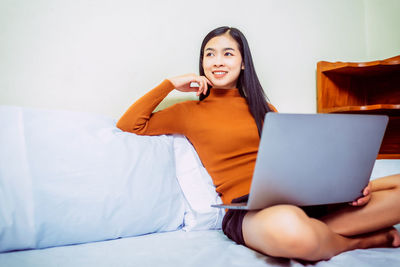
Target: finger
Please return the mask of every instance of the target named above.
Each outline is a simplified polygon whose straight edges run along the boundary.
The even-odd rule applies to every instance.
[[[357,206],[360,206],[362,204],[357,201],[359,200],[351,202],[348,204],[355,207]]]
[[[357,205],[360,206],[364,205],[368,203],[371,197],[369,196],[365,197],[364,197],[357,200]]]
[[[200,85],[197,89],[196,94],[196,96],[199,96],[201,93],[201,87]]]
[[[206,79],[204,78],[206,77],[201,78],[203,79],[204,87],[203,95],[204,93],[204,96],[207,92],[208,88],[208,84]]]
[[[369,187],[368,187],[364,189],[363,194],[365,196],[369,195],[370,191]]]
[[[354,206],[358,206],[362,205],[363,201],[363,198],[360,198],[356,200],[349,203],[350,205]]]
[[[200,95],[203,91],[204,85],[202,79],[200,78],[198,82],[199,83],[199,87],[197,92],[197,96],[201,96]]]
[[[366,187],[363,191],[363,196],[365,196],[369,195],[370,191],[369,187]]]
[[[199,88],[198,93],[197,91],[197,96],[200,96],[202,94],[203,90],[203,86],[202,84]]]
[[[371,190],[371,187],[372,185],[370,181],[367,186],[364,190],[363,193],[365,196],[369,194],[370,194]]]
[[[203,77],[202,81],[203,80],[204,87],[203,94],[206,95],[208,88],[208,86],[207,79]]]
[[[199,87],[197,92],[196,95],[199,96],[200,96],[204,89],[203,90],[204,86],[203,82],[200,78],[198,82],[199,83]]]
[[[194,76],[189,83],[189,89],[190,87],[191,91],[196,92],[196,95],[198,95],[199,87],[200,89],[201,85],[198,80],[196,76]]]
[[[358,204],[358,200],[350,202],[349,201],[349,205],[353,206],[357,206]]]
[[[371,200],[372,196],[370,195],[366,196],[364,199],[365,203],[367,203]]]
[[[201,93],[204,92],[204,88],[205,90],[204,85],[204,81],[200,76]]]

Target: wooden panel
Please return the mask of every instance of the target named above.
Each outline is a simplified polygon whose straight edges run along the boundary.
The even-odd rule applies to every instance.
[[[381,70],[385,70],[387,68],[384,66],[394,66],[396,73],[400,69],[399,64],[400,66],[400,55],[394,57],[383,60],[380,60],[368,62],[353,63],[351,62],[333,62],[335,63],[323,61],[318,62],[320,65],[320,69],[322,72],[326,72],[330,71],[335,72],[342,72],[348,74],[354,74],[354,72],[362,74],[369,75],[379,72]]]
[[[345,113],[366,114],[382,114],[392,116],[400,116],[400,104],[396,105],[388,104],[374,104],[376,105],[354,106],[343,106],[332,108],[327,108],[325,109],[325,113]]]
[[[400,116],[396,117],[389,117],[389,121],[383,141],[381,147],[379,154],[400,154]]]

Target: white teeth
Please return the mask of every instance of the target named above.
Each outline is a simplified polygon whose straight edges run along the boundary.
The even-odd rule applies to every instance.
[[[214,74],[221,75],[227,73],[225,72],[214,72]]]

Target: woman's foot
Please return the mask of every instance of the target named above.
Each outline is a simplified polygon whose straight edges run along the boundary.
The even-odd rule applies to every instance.
[[[356,237],[352,237],[360,240],[358,248],[363,248],[386,247],[400,247],[400,234],[397,230],[396,228],[392,227],[384,229],[383,229],[379,231],[363,235],[360,235]]]
[[[393,228],[395,232],[394,232],[393,236],[393,240],[392,245],[394,247],[400,247],[400,233],[394,228]]]

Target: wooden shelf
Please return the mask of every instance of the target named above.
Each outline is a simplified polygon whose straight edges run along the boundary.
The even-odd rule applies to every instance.
[[[339,107],[325,108],[325,113],[356,113],[375,114],[396,115],[400,116],[400,104],[395,105],[393,104],[374,104],[376,105],[354,106],[345,106]]]
[[[321,68],[320,71],[324,72],[341,73],[351,75],[367,75],[367,76],[371,75],[375,76],[376,75],[380,75],[383,73],[393,72],[397,72],[400,68],[400,56],[396,56],[388,59],[369,62],[351,63],[353,62],[335,62],[333,63],[325,61],[320,61],[319,63]]]
[[[317,111],[321,113],[349,113],[372,114],[384,114],[389,116],[389,122],[380,151],[379,158],[395,158],[400,159],[400,55],[389,59],[358,63],[352,62],[334,62],[320,61],[317,65]]]

